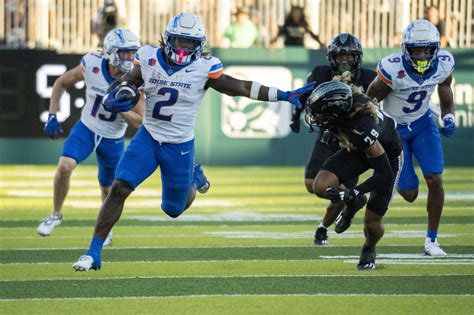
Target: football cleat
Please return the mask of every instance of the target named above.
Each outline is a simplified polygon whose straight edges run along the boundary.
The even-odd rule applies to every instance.
[[[440,257],[447,256],[446,252],[443,251],[440,246],[436,238],[434,242],[433,242],[430,240],[432,239],[427,237],[425,241],[425,248],[424,246],[425,255],[436,257]]]
[[[99,267],[94,266],[94,260],[91,256],[87,255],[83,255],[81,256],[80,256],[77,262],[72,265],[74,266],[72,266],[75,271],[88,271],[91,269],[98,270],[100,269],[100,265]]]
[[[367,197],[363,194],[356,197],[356,198],[350,205],[346,205],[337,218],[335,228],[335,232],[339,234],[347,230],[352,224],[352,220],[357,212],[364,207],[367,202]]]
[[[358,264],[357,267],[358,270],[372,270],[376,269],[375,261],[376,255],[375,249],[371,250],[367,249],[364,245],[361,251],[360,259]]]
[[[361,262],[361,260],[357,266],[357,269],[360,270],[372,270],[376,269],[375,262]]]
[[[193,181],[196,185],[197,190],[202,194],[203,194],[207,193],[210,187],[210,183],[204,174],[203,171],[201,164],[196,164],[194,167]]]
[[[109,246],[112,242],[112,231],[110,231],[103,244],[103,246]]]
[[[328,242],[327,229],[326,229],[322,227],[318,227],[315,233],[314,242],[315,245],[324,246],[328,246]]]
[[[37,229],[37,233],[42,236],[50,236],[54,228],[59,226],[62,222],[62,216],[56,216],[52,214],[51,215],[41,221],[41,222]]]

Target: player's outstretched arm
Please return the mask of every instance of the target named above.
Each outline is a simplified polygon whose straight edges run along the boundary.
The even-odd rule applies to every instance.
[[[440,133],[444,136],[448,137],[454,134],[455,128],[454,113],[455,113],[453,97],[453,92],[451,88],[452,79],[452,75],[448,75],[450,76],[442,83],[438,85],[438,92],[440,100],[441,115],[443,122],[443,126],[444,127],[440,128]]]
[[[57,139],[63,131],[59,122],[57,119],[56,114],[59,109],[59,102],[62,95],[67,88],[72,86],[76,83],[80,81],[84,80],[83,70],[84,70],[83,66],[79,65],[63,74],[55,81],[50,101],[48,119],[44,127],[44,131],[47,136],[52,139]]]
[[[268,87],[254,81],[250,81],[240,80],[228,75],[223,74],[215,79],[209,79],[206,84],[206,88],[210,87],[221,93],[231,96],[243,96],[255,100],[275,102],[278,101],[288,101],[300,109],[302,106],[298,99],[305,93],[311,91],[314,87],[314,83],[310,83],[303,87],[292,91],[283,91],[273,87]]]
[[[386,84],[377,76],[371,83],[368,88],[367,93],[366,93],[369,97],[374,98],[379,102],[386,98],[392,91],[392,89]]]

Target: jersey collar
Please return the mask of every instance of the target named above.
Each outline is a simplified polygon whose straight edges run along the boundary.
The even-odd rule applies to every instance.
[[[105,58],[102,60],[102,64],[101,67],[102,73],[104,77],[109,84],[113,83],[115,80],[110,74],[108,70],[107,64],[108,66],[107,60]]]
[[[421,76],[414,71],[409,64],[405,57],[406,56],[402,56],[402,62],[406,72],[410,77],[410,78],[416,82],[420,85],[425,81],[432,77],[437,71],[438,65],[438,60],[436,59],[433,63],[428,72]]]
[[[172,65],[168,64],[161,49],[162,48],[158,48],[156,53],[158,61],[163,69],[164,69],[169,76],[170,76],[186,67],[188,65]]]

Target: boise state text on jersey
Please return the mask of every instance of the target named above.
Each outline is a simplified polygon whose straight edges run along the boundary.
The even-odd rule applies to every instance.
[[[203,56],[192,63],[184,66],[171,66],[165,60],[160,48],[148,45],[139,49],[135,62],[139,64],[144,82],[144,90],[146,97],[146,107],[144,119],[144,125],[154,139],[162,143],[182,143],[193,139],[197,114],[203,97],[206,91],[204,87],[208,79],[218,78],[223,72],[223,66],[219,58]]]
[[[379,63],[376,70],[379,78],[393,90],[383,101],[383,108],[385,112],[396,120],[399,124],[409,124],[422,117],[429,109],[430,98],[434,91],[436,86],[446,80],[454,70],[454,58],[451,53],[441,50],[438,53],[437,60],[428,72],[421,76],[415,73],[409,65],[402,53],[394,53],[382,59]]]

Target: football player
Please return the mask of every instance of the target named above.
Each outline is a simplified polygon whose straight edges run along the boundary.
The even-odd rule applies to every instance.
[[[86,87],[86,103],[81,112],[81,119],[75,124],[65,142],[54,181],[53,213],[41,222],[37,229],[38,234],[42,236],[49,236],[55,227],[59,226],[62,221],[62,208],[70,187],[70,178],[76,166],[87,158],[95,150],[99,169],[98,176],[103,202],[109,193],[114,177],[117,164],[124,151],[124,135],[128,124],[136,128],[141,125],[144,109],[144,100],[140,101],[132,111],[120,113],[111,113],[104,110],[101,105],[102,100],[109,85],[124,74],[132,69],[135,54],[140,47],[140,43],[138,37],[127,29],[118,28],[111,31],[105,37],[102,54],[90,53],[83,56],[80,65],[66,72],[57,79],[54,84],[50,103],[48,120],[44,129],[45,133],[52,139],[57,139],[63,131],[56,116],[59,106],[59,101],[64,91],[78,82],[84,80]],[[108,245],[111,241],[112,234],[110,233],[105,244]]]
[[[182,214],[193,202],[197,185],[193,184],[194,128],[199,107],[206,91],[210,88],[231,96],[243,96],[262,101],[288,101],[300,107],[299,96],[312,88],[313,83],[297,90],[285,92],[273,87],[264,86],[258,82],[238,80],[223,73],[223,65],[218,58],[201,54],[206,40],[204,25],[196,14],[180,13],[171,20],[168,25],[158,47],[146,45],[137,52],[134,69],[120,80],[136,85],[144,84],[144,91],[146,95],[146,107],[143,125],[135,135],[119,163],[111,191],[101,208],[92,241],[86,255],[81,256],[73,266],[75,270],[83,271],[91,269],[101,269],[101,252],[104,240],[115,223],[119,220],[126,198],[148,177],[160,166],[162,185],[162,210],[171,217],[175,218]],[[129,100],[114,97],[118,82],[108,88],[111,92],[105,100],[104,107],[113,112],[127,111],[132,104]]]
[[[362,88],[366,91],[370,83],[376,76],[376,72],[367,68],[362,67],[363,50],[359,40],[354,35],[347,33],[343,33],[338,35],[333,39],[328,47],[327,58],[329,65],[317,66],[312,70],[307,79],[308,82],[315,81],[317,85],[332,80],[334,76],[349,72],[350,74],[352,83]],[[308,192],[313,194],[313,183],[316,175],[325,161],[333,154],[338,151],[341,147],[336,137],[328,130],[322,134],[317,126],[313,126],[316,132],[316,137],[314,147],[305,168],[305,185]],[[336,219],[345,205],[342,203],[330,203],[327,207],[325,215],[316,230],[313,242],[317,245],[328,245],[327,229]],[[296,108],[293,114],[291,128],[294,132],[298,133],[300,129],[300,116],[303,110]],[[362,194],[352,206],[362,208],[366,202],[366,197]],[[344,184],[347,187],[352,188],[356,186],[359,177],[348,179]],[[304,102],[306,96],[302,96],[301,101]],[[336,232],[340,232],[337,228]]]
[[[384,110],[398,122],[397,129],[403,139],[404,163],[397,189],[406,201],[412,202],[416,200],[418,193],[419,180],[414,170],[413,161],[413,154],[421,168],[428,187],[427,207],[428,217],[427,236],[425,240],[425,254],[432,256],[445,256],[446,254],[441,248],[437,240],[437,234],[444,202],[444,191],[442,183],[443,157],[440,134],[446,137],[453,135],[455,128],[453,93],[451,88],[454,59],[451,53],[439,49],[440,43],[439,33],[434,25],[426,20],[416,20],[409,24],[403,34],[402,47],[402,52],[390,55],[382,59],[378,64],[377,71],[378,76],[370,86],[368,91],[368,95],[382,101]],[[430,98],[434,91],[436,86],[439,94],[443,126],[438,130],[433,119],[433,115],[430,109]]]
[[[311,126],[315,125],[324,130],[331,130],[339,140],[343,147],[323,163],[313,183],[313,190],[319,197],[328,199],[335,203],[344,203],[348,206],[357,201],[357,197],[370,192],[370,197],[367,204],[364,220],[365,243],[362,248],[359,262],[357,268],[361,270],[375,269],[376,244],[384,234],[382,219],[387,210],[393,193],[397,175],[402,163],[402,147],[401,140],[395,129],[396,124],[393,119],[385,115],[378,105],[354,86],[354,91],[347,85],[341,82],[332,81],[321,84],[311,93],[306,102],[306,122]],[[353,217],[358,209],[345,207],[341,214],[341,218],[336,224],[341,231],[345,231],[350,225]],[[343,183],[363,173],[369,169],[374,169],[373,175],[364,182],[353,188],[346,187]]]

